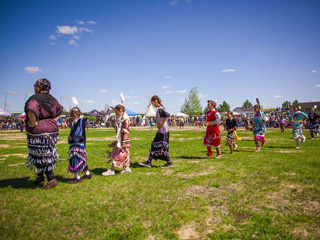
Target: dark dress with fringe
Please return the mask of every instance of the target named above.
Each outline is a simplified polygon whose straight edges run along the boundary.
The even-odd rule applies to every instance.
[[[88,165],[87,161],[85,145],[86,143],[86,121],[84,117],[79,119],[72,124],[71,132],[70,135],[72,139],[68,141],[70,145],[69,150],[69,172],[82,172],[88,169]]]
[[[151,145],[150,157],[153,159],[157,160],[158,159],[166,161],[170,161],[169,146],[169,127],[166,121],[165,124],[158,131]],[[156,116],[157,123],[159,123],[164,120],[167,120],[170,115],[166,112],[162,106],[160,107],[159,107],[157,111]]]
[[[25,105],[26,120],[26,124],[27,140],[29,151],[27,166],[31,169],[35,168],[35,172],[39,173],[52,171],[56,166],[58,156],[57,151],[56,144],[59,139],[59,131],[57,123],[54,118],[58,117],[62,112],[63,108],[58,102],[55,98],[48,93],[37,93],[29,98]],[[30,111],[34,113],[38,122],[38,124],[34,127],[29,127],[28,122],[29,124],[28,112]]]

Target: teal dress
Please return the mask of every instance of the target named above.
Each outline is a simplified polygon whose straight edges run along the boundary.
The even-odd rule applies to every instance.
[[[308,117],[308,115],[303,112],[299,112],[301,111],[294,113],[292,121],[292,125],[293,135],[294,139],[298,139],[303,136],[303,118]]]

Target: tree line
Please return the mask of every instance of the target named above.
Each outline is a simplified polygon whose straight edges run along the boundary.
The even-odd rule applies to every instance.
[[[180,111],[188,115],[198,115],[202,113],[206,113],[208,110],[207,106],[203,109],[201,105],[199,97],[199,93],[197,87],[193,87],[190,91],[181,108]],[[221,102],[223,103],[217,106],[217,110],[220,112],[226,112],[230,111],[230,105],[225,101]],[[289,109],[295,104],[298,104],[298,100],[294,100],[292,103],[288,101],[283,102],[282,104],[282,108]],[[243,108],[253,108],[254,104],[253,104],[247,99],[242,105]]]

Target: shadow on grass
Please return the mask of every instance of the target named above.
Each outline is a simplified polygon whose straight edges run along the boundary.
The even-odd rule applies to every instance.
[[[266,146],[264,148],[280,149],[285,148],[290,149],[294,149],[297,147],[295,146]]]
[[[9,186],[10,186],[17,189],[22,188],[29,188],[34,189],[40,187],[38,186],[42,186],[41,184],[37,185],[35,185],[33,184],[33,180],[30,180],[30,177],[26,177],[22,178],[8,179],[0,180],[0,188],[5,188]]]
[[[179,158],[183,160],[183,159],[187,159],[185,160],[190,159],[208,159],[211,157],[206,157],[204,153],[204,156],[177,156],[177,158]]]
[[[102,173],[106,171],[108,168],[107,167],[105,168],[100,168],[90,169],[90,172],[94,174],[95,175],[102,175]]]
[[[73,173],[69,178],[65,178],[60,176],[55,175],[56,178],[58,182],[61,182],[66,183],[70,180],[75,179],[73,178],[75,177]]]

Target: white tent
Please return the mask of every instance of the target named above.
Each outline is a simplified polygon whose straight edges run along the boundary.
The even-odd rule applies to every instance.
[[[152,105],[150,104],[145,114],[145,117],[152,117],[156,116],[156,113],[152,107]]]
[[[174,116],[181,117],[185,117],[183,118],[189,117],[187,116],[189,115],[179,112]]]
[[[1,108],[0,109],[0,116],[3,117],[7,116],[11,116],[11,114],[5,111]]]

